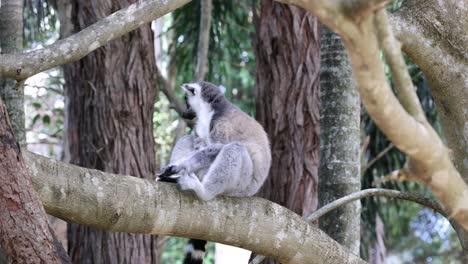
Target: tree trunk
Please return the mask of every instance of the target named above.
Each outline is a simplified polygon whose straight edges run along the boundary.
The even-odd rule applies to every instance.
[[[12,0],[2,0],[0,4],[0,53],[15,53],[22,50],[23,45],[23,7],[24,1]],[[0,97],[3,99],[9,114],[15,136],[20,144],[25,144],[24,119],[24,100],[22,82],[19,83],[18,87],[16,87],[16,81],[11,79],[0,78]]]
[[[320,159],[318,193],[318,200],[321,207],[348,194],[360,191],[361,187],[360,176],[360,100],[352,74],[352,70],[347,57],[345,49],[339,36],[324,26],[322,26],[320,89],[321,112],[320,117],[321,132],[320,137]],[[319,227],[335,240],[347,248],[354,254],[359,255],[360,241],[360,201],[356,201],[331,212],[320,218]]]
[[[256,56],[256,117],[266,130],[271,142],[272,154],[272,164],[269,176],[259,193],[260,196],[280,204],[292,210],[299,215],[308,215],[317,208],[317,172],[319,157],[319,58],[320,41],[319,26],[317,18],[294,6],[275,3],[269,0],[263,0],[259,17],[255,16],[256,35],[253,40],[254,51]]]
[[[385,243],[384,239],[385,237],[384,223],[383,222],[379,215],[380,214],[376,214],[376,220],[375,231],[376,237],[375,242],[369,249],[369,263],[372,264],[385,264],[386,262],[386,255],[387,255]]]
[[[423,71],[428,78],[431,89],[431,93],[434,98],[448,147],[452,150],[452,161],[463,178],[468,185],[468,114],[467,110],[468,100],[468,48],[466,44],[468,40],[468,5],[462,5],[463,1],[450,0],[442,1],[433,0],[421,2],[421,1],[408,0],[403,2],[402,8],[391,16],[391,21],[396,35],[403,44],[402,48],[409,56]],[[468,232],[461,227],[456,230],[463,248],[464,262],[468,263]]]
[[[208,53],[210,32],[211,22],[212,4],[212,0],[201,0],[200,15],[201,13],[200,22],[200,27],[197,51],[197,60],[194,72],[194,81],[198,82],[199,81],[204,81],[205,77],[208,70]]]
[[[6,107],[0,98],[0,209],[0,244],[11,263],[66,263],[70,261],[58,243],[54,238],[49,228],[45,211],[36,193],[33,189],[28,169],[22,156],[21,150],[19,145],[16,141],[10,121],[8,117]]]
[[[23,35],[23,7],[24,1],[4,0],[0,5],[0,53],[14,53],[22,49]],[[4,78],[0,78],[0,99],[4,100],[6,107],[8,111],[10,120],[12,120],[12,127],[17,140],[21,144],[25,144],[24,123],[24,98],[22,88],[18,92],[15,88],[16,81],[11,79]],[[0,264],[6,263],[7,262],[5,254],[0,245]]]
[[[132,32],[111,42],[77,62],[64,67],[66,83],[67,117],[67,140],[70,162],[84,167],[98,169],[102,171],[136,176],[148,179],[154,179],[155,165],[152,119],[156,91],[154,75],[156,71],[153,46],[153,36],[149,23]],[[89,227],[70,224],[68,229],[69,253],[74,263],[159,263],[156,245],[156,237],[138,234],[118,233],[109,233]],[[126,1],[106,0],[97,2],[91,1],[72,1],[72,17],[73,31],[77,32],[106,16],[136,1]]]

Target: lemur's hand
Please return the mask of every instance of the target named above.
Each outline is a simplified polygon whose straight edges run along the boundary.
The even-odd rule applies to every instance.
[[[195,136],[193,140],[193,149],[195,150],[199,150],[207,146],[206,141],[201,138],[197,136]]]
[[[168,165],[170,166],[163,167],[160,174],[159,173],[158,178],[163,179],[175,174],[179,173],[181,171],[181,167],[177,165]]]

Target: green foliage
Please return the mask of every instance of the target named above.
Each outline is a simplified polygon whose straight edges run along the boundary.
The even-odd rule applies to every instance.
[[[186,239],[175,237],[169,237],[164,243],[162,254],[161,253],[162,259],[162,263],[165,264],[171,264],[182,263],[184,256],[184,249],[186,242],[187,244],[188,239]]]
[[[182,263],[184,256],[184,248],[188,241],[189,240],[185,238],[173,237],[169,237],[164,243],[162,255],[162,264],[177,264]],[[207,251],[203,264],[214,264],[214,243],[207,243]]]
[[[166,164],[170,156],[171,151],[175,136],[175,130],[177,126],[178,122],[182,122],[174,111],[170,111],[169,102],[165,96],[159,96],[154,108],[158,110],[154,112],[153,119],[153,127],[155,142],[155,147],[156,155],[159,159],[159,164]]]
[[[28,79],[25,84],[24,88],[25,94],[25,116],[28,148],[43,155],[51,156],[59,158],[61,154],[61,147],[63,134],[64,118],[63,80],[61,71],[57,69],[52,69],[45,73],[41,73]]]
[[[60,69],[51,69],[46,72],[38,74],[28,79],[24,87],[25,95],[25,116],[28,148],[43,155],[51,156],[59,158],[61,154],[62,139],[64,120],[63,75]],[[40,48],[56,41],[59,36],[59,23],[57,14],[50,4],[55,1],[37,0],[24,0],[23,23],[24,21],[24,41],[23,45],[26,50]]]
[[[254,115],[255,104],[253,91],[254,81],[253,73],[255,65],[253,52],[249,37],[249,33],[254,31],[251,14],[247,1],[233,1],[213,0],[213,6],[208,58],[209,64],[206,80],[226,87],[226,94],[227,98],[250,114]],[[173,21],[170,31],[172,35],[172,42],[169,48],[171,63],[177,66],[177,73],[176,86],[192,80],[197,55],[200,12],[200,1],[196,0],[173,12]]]
[[[43,46],[48,45],[56,41],[59,37],[59,23],[56,11],[53,8],[50,3],[52,1],[40,0],[24,0],[24,14],[23,18],[24,28],[24,47],[29,48],[35,48],[39,46]]]

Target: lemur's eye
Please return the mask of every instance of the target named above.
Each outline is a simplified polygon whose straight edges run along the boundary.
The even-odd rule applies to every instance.
[[[195,88],[188,85],[189,84],[184,84],[183,87],[186,91],[191,93],[193,96],[195,93]]]
[[[195,95],[195,87],[191,86],[188,84],[184,84],[180,87],[187,93],[185,94],[191,95]]]
[[[188,86],[186,86],[187,90],[193,94],[191,95],[195,95],[195,88]]]

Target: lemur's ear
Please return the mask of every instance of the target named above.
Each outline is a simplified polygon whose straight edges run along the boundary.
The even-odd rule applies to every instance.
[[[222,86],[224,85],[219,85],[221,86],[218,86],[218,88],[221,92],[223,95],[226,91],[226,87]]]

